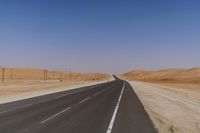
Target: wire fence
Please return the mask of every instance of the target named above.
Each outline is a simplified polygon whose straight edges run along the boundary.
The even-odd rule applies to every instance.
[[[1,79],[1,83],[3,83],[8,82],[6,83],[15,82],[20,82],[31,81],[50,82],[54,81],[55,82],[74,81],[86,81],[97,80],[101,80],[107,78],[108,76],[107,74],[95,73],[80,73],[72,72],[54,71],[50,71],[46,69],[45,70],[37,69],[19,68],[9,68],[1,67],[0,70]]]

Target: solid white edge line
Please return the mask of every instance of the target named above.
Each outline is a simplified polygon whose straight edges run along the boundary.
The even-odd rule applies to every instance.
[[[125,82],[124,82],[121,93],[120,94],[117,104],[112,116],[109,126],[106,133],[111,133],[112,131],[112,130],[114,123],[118,110],[121,99],[121,97],[122,97],[125,86]]]
[[[72,108],[70,107],[67,108],[56,114],[48,118],[43,121],[40,122],[40,124],[42,124],[52,119],[65,112],[69,110],[70,109]]]

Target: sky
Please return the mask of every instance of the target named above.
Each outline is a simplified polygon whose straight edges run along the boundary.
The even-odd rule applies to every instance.
[[[80,72],[97,72],[120,73],[126,72],[135,69],[144,69],[151,70],[162,69],[172,67],[200,67],[200,1],[196,0],[83,0],[0,0],[0,66],[13,67],[23,67],[46,68],[52,70],[79,71]]]

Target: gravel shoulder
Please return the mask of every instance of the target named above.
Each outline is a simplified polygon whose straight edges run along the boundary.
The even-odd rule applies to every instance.
[[[147,83],[135,81],[130,81],[131,85],[143,104],[146,110],[150,116],[155,126],[159,132],[160,133],[199,133],[200,131],[200,85],[196,84],[159,84]]]

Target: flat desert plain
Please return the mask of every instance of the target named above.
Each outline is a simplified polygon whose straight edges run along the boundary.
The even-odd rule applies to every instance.
[[[1,81],[0,86],[0,104],[13,101],[18,100],[24,99],[41,95],[58,92],[58,91],[62,91],[70,89],[72,89],[84,86],[91,85],[107,81],[111,79],[111,76],[106,74],[96,73],[80,73],[70,72],[70,73],[59,71],[48,71],[46,80],[44,80],[44,70],[40,69],[20,68],[5,68],[4,73],[4,81],[2,84],[2,68],[0,68],[0,76]]]

